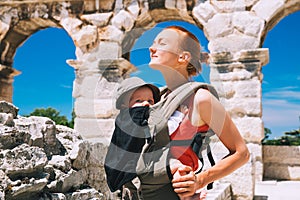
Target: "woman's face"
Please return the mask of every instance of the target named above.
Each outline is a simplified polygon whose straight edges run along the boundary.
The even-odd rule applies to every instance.
[[[179,33],[175,30],[169,29],[164,29],[163,31],[158,34],[149,50],[150,50],[150,57],[151,59],[149,64],[152,68],[156,69],[156,67],[165,66],[173,67],[177,65],[178,64],[180,37]]]

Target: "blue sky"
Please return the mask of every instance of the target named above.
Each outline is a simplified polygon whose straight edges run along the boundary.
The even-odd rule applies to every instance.
[[[64,30],[55,28],[50,28],[39,31],[28,38],[17,50],[14,60],[13,67],[22,72],[22,74],[15,77],[13,103],[20,109],[19,114],[22,115],[28,114],[36,108],[44,108],[51,107],[57,109],[62,115],[66,115],[70,119],[73,104],[72,91],[72,87],[75,76],[73,68],[66,64],[66,59],[76,59],[75,52],[75,47],[71,39]],[[283,132],[298,129],[300,125],[300,75],[299,52],[300,41],[298,33],[299,28],[300,12],[297,12],[288,16],[279,22],[268,34],[262,47],[269,48],[270,54],[270,61],[262,70],[264,75],[262,87],[263,97],[263,120],[266,127],[271,129],[272,133],[271,138],[280,136]],[[165,22],[160,24],[155,28],[144,33],[136,43],[131,53],[131,61],[140,69],[131,76],[138,76],[149,82],[153,82],[159,85],[164,85],[165,83],[160,73],[149,68],[147,64],[150,58],[148,48],[156,34],[160,29],[158,27],[163,27],[171,24],[175,22]],[[207,45],[208,42],[201,30],[191,25],[184,22],[177,22],[176,23],[184,26],[194,33],[201,42],[204,50],[208,52]],[[194,79],[200,81],[209,82],[209,66],[203,66],[203,73]]]

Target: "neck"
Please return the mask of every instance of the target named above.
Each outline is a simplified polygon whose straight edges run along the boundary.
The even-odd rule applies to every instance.
[[[184,74],[176,70],[174,70],[174,68],[163,66],[165,67],[160,68],[160,70],[162,74],[163,75],[166,82],[168,88],[172,91],[181,85],[188,82],[188,75],[182,75]]]

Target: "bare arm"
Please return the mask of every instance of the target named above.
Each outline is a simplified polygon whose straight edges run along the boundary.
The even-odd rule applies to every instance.
[[[199,89],[196,94],[194,100],[194,105],[193,109],[197,114],[192,116],[192,121],[197,121],[197,119],[200,119],[211,127],[217,135],[225,146],[230,152],[228,156],[209,169],[196,175],[196,179],[189,174],[185,176],[182,176],[173,180],[173,186],[176,192],[181,196],[188,196],[192,195],[194,191],[205,186],[210,183],[223,177],[231,173],[240,167],[248,161],[249,157],[249,152],[247,147],[237,128],[233,122],[229,115],[219,101],[208,91],[203,89]]]

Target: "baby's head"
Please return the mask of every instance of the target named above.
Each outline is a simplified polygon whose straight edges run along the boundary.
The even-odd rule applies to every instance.
[[[134,107],[139,106],[147,106],[152,105],[160,100],[160,93],[159,89],[155,86],[151,84],[148,84],[141,79],[137,77],[132,77],[122,81],[120,85],[117,90],[116,108],[118,109]]]

